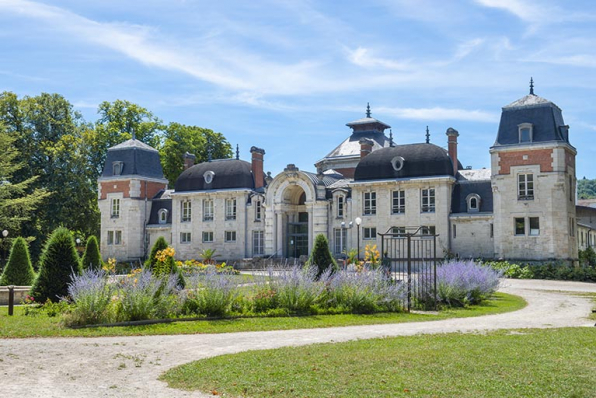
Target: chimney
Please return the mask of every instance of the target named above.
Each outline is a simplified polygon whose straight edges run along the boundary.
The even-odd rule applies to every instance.
[[[252,157],[252,171],[254,179],[255,185],[255,189],[263,188],[264,184],[263,159],[265,152],[263,149],[252,146],[250,150]]]
[[[457,138],[459,135],[458,131],[450,127],[447,129],[446,134],[448,138],[448,153],[452,161],[453,165],[453,175],[456,176],[458,171],[457,145]]]
[[[187,152],[183,155],[184,163],[184,170],[186,170],[191,167],[195,164],[196,156]]]
[[[362,138],[359,140],[360,148],[360,156],[361,160],[363,158],[372,152],[372,149],[374,144],[372,140],[366,138]]]

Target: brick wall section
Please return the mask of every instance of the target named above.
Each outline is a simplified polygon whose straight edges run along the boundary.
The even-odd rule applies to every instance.
[[[341,174],[346,178],[354,178],[355,168],[335,168],[332,170],[334,170]]]
[[[129,198],[130,196],[129,192],[130,182],[129,180],[120,180],[122,181],[101,182],[101,195],[100,199],[107,199],[107,194],[114,193],[123,193],[123,198]]]
[[[499,155],[500,174],[510,174],[510,167],[514,166],[531,165],[540,165],[540,172],[552,172],[553,170],[552,164],[553,160],[552,155],[552,149],[544,149],[540,150],[534,150],[510,152],[501,152]],[[524,155],[527,155],[527,159],[524,159]]]
[[[570,151],[569,150],[565,150],[565,157],[566,171],[570,171],[569,170],[571,167],[574,171],[575,169],[575,155]]]
[[[130,180],[119,180],[121,181],[103,182],[101,184],[101,195],[100,199],[106,199],[108,194],[113,193],[123,193],[124,198],[130,198]],[[151,199],[162,189],[166,189],[166,184],[162,183],[154,182],[147,182],[147,198]],[[144,181],[141,181],[141,198],[145,198],[145,185]]]

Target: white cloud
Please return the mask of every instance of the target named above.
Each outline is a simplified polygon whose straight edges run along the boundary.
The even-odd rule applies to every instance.
[[[470,110],[451,108],[434,107],[432,108],[398,108],[380,107],[375,109],[376,113],[384,114],[403,119],[408,119],[434,121],[456,120],[493,123],[499,120],[499,116],[492,113],[479,110]]]
[[[410,62],[408,61],[400,62],[393,60],[374,56],[370,51],[370,50],[359,46],[357,49],[353,50],[347,49],[348,55],[348,60],[352,63],[358,66],[370,68],[374,68],[378,67],[395,70],[405,70],[410,68]]]
[[[538,6],[527,0],[474,0],[479,4],[486,7],[501,9],[515,15],[519,18],[526,21],[536,22],[542,18],[543,8]]]

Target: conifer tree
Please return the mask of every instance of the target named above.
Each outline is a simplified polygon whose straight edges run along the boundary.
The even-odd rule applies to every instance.
[[[19,237],[14,240],[10,253],[8,262],[0,278],[0,285],[5,286],[9,285],[26,286],[30,286],[33,282],[35,278],[35,274],[31,262],[27,244],[24,238]]]
[[[158,251],[164,250],[165,249],[169,246],[167,242],[164,237],[159,237],[154,244],[151,250],[149,258],[145,261],[145,266],[150,268],[152,271],[157,261],[156,256]]]
[[[49,299],[55,302],[68,295],[68,285],[71,281],[72,275],[81,275],[82,269],[76,249],[74,240],[69,230],[63,227],[59,227],[54,231],[43,249],[40,261],[40,267],[39,274],[32,287],[31,294],[37,302],[44,302]]]
[[[322,233],[316,236],[314,245],[313,250],[309,259],[308,262],[309,265],[317,267],[317,279],[330,267],[332,267],[332,271],[336,271],[338,268],[337,264],[335,260],[332,256],[330,251],[328,242],[326,238]]]
[[[83,269],[87,269],[100,270],[103,264],[100,253],[97,240],[95,236],[90,236],[87,240],[85,251],[81,261]]]

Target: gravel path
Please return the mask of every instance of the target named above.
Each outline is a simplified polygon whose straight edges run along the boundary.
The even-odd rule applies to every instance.
[[[3,396],[52,397],[207,397],[199,393],[189,393],[167,388],[165,383],[157,381],[157,377],[168,369],[197,359],[249,350],[273,348],[291,345],[306,345],[314,343],[333,342],[389,336],[402,336],[426,333],[469,332],[473,331],[518,328],[539,328],[581,326],[593,326],[594,322],[587,319],[593,305],[587,298],[572,295],[567,292],[596,292],[596,284],[568,282],[521,280],[504,280],[501,291],[522,296],[530,303],[522,310],[510,313],[478,317],[427,322],[265,332],[248,332],[227,334],[129,337],[18,339],[0,339],[0,365],[1,391]]]

